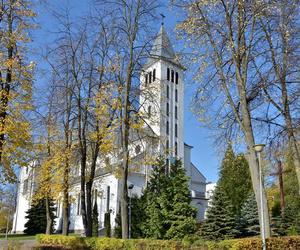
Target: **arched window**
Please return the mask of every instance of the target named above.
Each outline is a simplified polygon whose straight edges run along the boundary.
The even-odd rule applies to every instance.
[[[153,79],[153,83],[156,79],[156,69],[153,69],[153,78],[152,76]]]
[[[148,118],[152,117],[151,116],[151,106],[148,106]]]
[[[77,196],[77,215],[80,215],[81,211],[81,204],[80,199],[81,201],[81,196],[79,193]]]
[[[167,97],[169,100],[169,85],[167,85]]]
[[[149,75],[149,83],[153,82],[152,81],[152,72],[150,70]]]
[[[110,186],[107,186],[106,195],[106,212],[109,212],[110,208]]]
[[[174,70],[172,70],[171,73],[171,82],[174,82]]]
[[[178,119],[178,109],[176,105],[175,108],[175,119]]]
[[[179,90],[175,89],[175,101],[178,102],[178,91]]]
[[[28,179],[25,179],[23,182],[23,195],[25,195],[27,193],[28,189]]]
[[[167,68],[167,79],[169,82],[170,78],[170,70],[171,69]]]
[[[175,77],[175,83],[178,84],[179,79],[178,72],[176,72]]]
[[[167,103],[166,106],[166,113],[168,117],[169,115],[169,103]]]
[[[169,121],[167,121],[166,124],[166,134],[169,135]]]

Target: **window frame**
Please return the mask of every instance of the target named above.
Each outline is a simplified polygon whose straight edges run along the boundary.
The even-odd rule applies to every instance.
[[[166,134],[169,135],[169,121],[167,121],[166,124]]]
[[[152,115],[151,110],[152,108],[150,104],[148,107],[147,114],[148,114],[148,118],[151,118],[151,113]]]
[[[149,84],[152,83],[152,71],[151,71],[147,74],[149,74]]]
[[[171,82],[174,83],[174,74],[175,74],[174,70],[171,70]]]
[[[170,106],[168,102],[166,104],[166,114],[169,118],[170,109]]]

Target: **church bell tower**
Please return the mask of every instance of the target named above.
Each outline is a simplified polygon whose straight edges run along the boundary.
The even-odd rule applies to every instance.
[[[184,109],[184,89],[183,74],[185,69],[177,59],[163,24],[162,24],[160,29],[154,40],[150,56],[146,64],[144,65],[140,80],[141,84],[141,91],[140,102],[146,115],[146,121],[152,130],[159,138],[159,151],[161,155],[167,154],[167,159],[172,159],[176,158],[181,159],[184,163],[184,139],[183,131]]]

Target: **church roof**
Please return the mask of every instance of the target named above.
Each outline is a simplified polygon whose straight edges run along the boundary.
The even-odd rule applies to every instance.
[[[161,25],[161,27],[156,37],[151,50],[150,55],[153,56],[162,57],[170,60],[175,59],[175,53],[173,49],[168,36],[165,30],[164,25]]]
[[[164,25],[161,25],[161,27],[159,31],[154,40],[150,54],[150,56],[148,60],[146,65],[149,65],[160,59],[165,60],[178,66],[184,69],[184,68],[179,62],[176,57],[176,55],[173,48],[167,33],[164,27]]]

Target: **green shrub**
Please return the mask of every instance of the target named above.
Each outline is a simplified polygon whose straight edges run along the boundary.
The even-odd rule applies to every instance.
[[[262,247],[260,238],[248,238],[228,240],[218,242],[206,241],[196,236],[185,237],[182,242],[178,241],[168,240],[138,239],[125,240],[113,238],[98,238],[94,237],[90,238],[85,238],[73,236],[53,235],[37,235],[37,240],[41,245],[39,250],[54,249],[72,249],[111,250],[260,250]],[[266,242],[268,250],[300,249],[300,236],[294,236],[290,237],[269,238]]]
[[[220,249],[239,250],[261,250],[262,248],[262,243],[260,238],[242,238],[244,239],[226,240],[223,241],[217,244],[221,247],[223,247]],[[289,249],[293,250],[296,249],[300,249],[300,236],[292,236],[290,237],[274,237],[266,239],[266,246],[268,250],[278,250]]]
[[[87,244],[85,238],[73,236],[55,235],[50,235],[40,234],[36,236],[37,242],[41,244],[42,245],[57,246],[61,246],[76,250],[87,249]]]
[[[69,250],[73,249],[71,247],[67,247],[54,245],[55,246],[51,245],[41,245],[34,247],[33,250]]]

